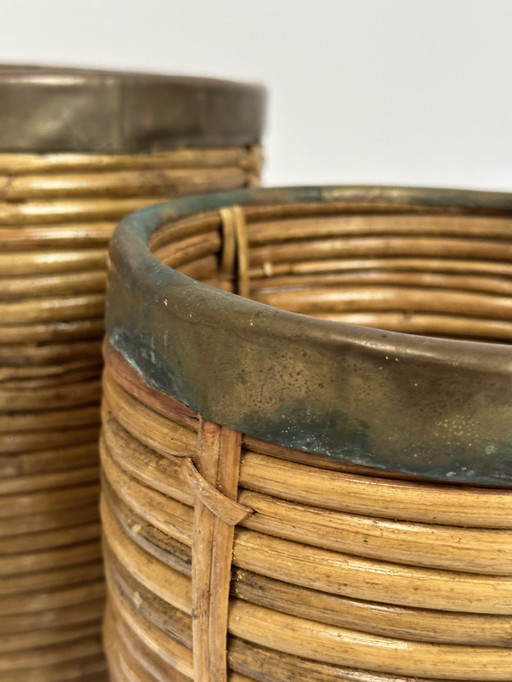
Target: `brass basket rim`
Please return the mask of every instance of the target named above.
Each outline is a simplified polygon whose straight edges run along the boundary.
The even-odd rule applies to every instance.
[[[252,436],[338,460],[450,482],[512,486],[512,381],[512,347],[502,344],[452,340],[394,332],[317,319],[268,306],[198,282],[162,264],[147,248],[151,235],[164,223],[189,215],[230,206],[329,203],[378,207],[383,205],[469,214],[512,216],[512,194],[427,188],[335,186],[319,187],[254,189],[183,198],[150,207],[126,217],[115,231],[110,251],[112,264],[107,307],[107,332],[110,342],[150,384],[181,401],[210,420]],[[367,421],[369,410],[381,407],[378,427]]]
[[[265,121],[266,90],[262,85],[210,78],[97,69],[15,64],[0,64],[0,71],[0,153],[47,153],[70,152],[127,154],[154,152],[187,147],[216,147],[254,144],[262,139]]]

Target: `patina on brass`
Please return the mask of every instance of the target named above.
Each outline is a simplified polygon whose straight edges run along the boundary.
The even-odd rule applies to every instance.
[[[261,86],[212,79],[49,67],[2,65],[0,69],[0,151],[5,152],[55,153],[74,151],[111,154],[148,153],[185,147],[249,145],[260,141],[264,122],[265,94]]]
[[[125,219],[116,231],[111,248],[110,288],[106,328],[111,342],[147,382],[188,405],[208,419],[251,436],[358,465],[443,481],[500,486],[512,486],[512,348],[506,345],[416,336],[316,319],[278,309],[212,288],[165,266],[151,254],[147,245],[152,234],[163,224],[188,215],[232,205],[336,204],[340,211],[391,211],[512,216],[512,194],[393,188],[329,187],[325,188],[247,190],[181,199],[145,209]]]

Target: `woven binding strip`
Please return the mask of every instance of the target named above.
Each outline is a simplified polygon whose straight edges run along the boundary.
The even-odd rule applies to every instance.
[[[219,504],[211,504],[211,496],[206,503],[196,477],[189,474],[186,479],[192,483],[192,489],[196,494],[194,510],[194,529],[192,549],[192,574],[194,679],[198,682],[208,682],[215,679],[221,682],[227,681],[226,642],[234,531],[234,525],[252,512],[236,504],[243,517],[225,519]],[[207,481],[219,489],[230,501],[237,498],[241,445],[241,434],[202,419],[200,424],[197,459],[199,469]]]
[[[249,297],[250,289],[249,258],[249,246],[244,211],[239,205],[220,209],[222,224],[223,243],[221,261],[221,270],[223,274],[231,276],[235,284],[235,292],[241,296]]]

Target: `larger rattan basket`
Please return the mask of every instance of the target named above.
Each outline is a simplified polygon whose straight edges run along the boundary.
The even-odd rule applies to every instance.
[[[263,91],[258,87],[215,80],[24,67],[0,67],[0,676],[1,682],[105,679],[101,634],[104,589],[100,541],[98,499],[98,439],[102,332],[107,242],[116,223],[124,214],[165,197],[252,185],[259,179],[259,142],[262,126]]]
[[[108,608],[105,633],[113,681],[277,682],[342,680],[355,682],[510,681],[512,677],[512,278],[512,195],[373,187],[244,191],[178,200],[142,211],[122,223],[112,240],[101,451],[104,478],[102,508],[108,589]]]

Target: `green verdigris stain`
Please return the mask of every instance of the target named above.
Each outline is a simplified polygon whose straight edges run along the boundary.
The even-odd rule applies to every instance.
[[[360,187],[242,190],[223,194],[188,197],[140,211],[122,222],[112,239],[110,283],[107,310],[107,332],[111,342],[149,383],[190,406],[204,417],[257,438],[354,464],[444,481],[512,487],[512,348],[503,344],[473,343],[394,333],[305,317],[267,306],[197,282],[164,265],[150,253],[147,244],[153,233],[167,221],[232,205],[328,204],[335,201],[337,212],[354,212],[360,203],[366,211],[398,208],[403,214],[409,205],[413,214],[443,210],[451,214],[512,215],[512,195],[458,191]]]

